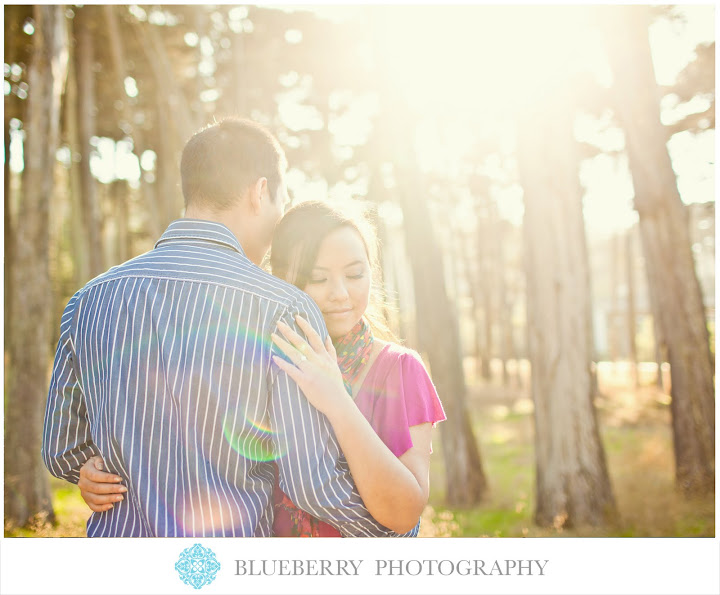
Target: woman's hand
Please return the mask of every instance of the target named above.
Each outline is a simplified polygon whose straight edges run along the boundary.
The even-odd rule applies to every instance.
[[[296,315],[296,322],[307,337],[307,341],[280,320],[277,325],[285,339],[273,333],[272,338],[274,342],[291,361],[292,363],[274,355],[272,360],[296,382],[310,403],[321,412],[330,417],[332,413],[353,401],[345,388],[341,372],[337,364],[336,351],[329,336],[324,344],[318,334],[307,321]]]
[[[80,489],[82,498],[93,512],[103,512],[112,509],[115,503],[123,500],[122,493],[127,492],[127,488],[120,484],[122,477],[104,471],[104,464],[101,457],[93,456],[80,468],[80,478],[77,485]]]

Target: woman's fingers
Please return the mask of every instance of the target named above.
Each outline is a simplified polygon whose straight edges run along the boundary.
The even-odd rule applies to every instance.
[[[281,321],[278,321],[278,327],[284,336],[299,353],[308,357],[312,351],[306,340],[301,337],[301,336],[285,323]]]
[[[314,350],[317,353],[321,354],[327,351],[324,346],[319,334],[315,330],[310,323],[298,314],[295,319],[300,328],[305,334],[310,345]]]
[[[278,356],[274,355],[271,357],[278,367],[287,373],[289,377],[297,383],[301,380],[302,375],[302,371],[285,360]]]
[[[303,361],[307,359],[307,356],[299,351],[299,350],[277,334],[273,333],[271,336],[274,343],[280,348],[283,353],[289,357],[293,364],[298,365]]]
[[[333,362],[337,360],[337,356],[335,348],[332,342],[332,340],[329,334],[325,341],[325,347],[328,353],[332,358]]]

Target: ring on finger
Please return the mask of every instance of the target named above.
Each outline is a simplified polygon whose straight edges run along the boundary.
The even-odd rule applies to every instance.
[[[300,355],[299,362],[301,363],[308,360],[307,356],[305,354],[301,353]]]

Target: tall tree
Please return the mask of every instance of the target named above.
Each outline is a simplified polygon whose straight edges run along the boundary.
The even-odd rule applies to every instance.
[[[23,174],[23,196],[16,216],[23,232],[13,234],[13,260],[10,270],[13,282],[12,304],[13,314],[9,327],[10,375],[7,397],[5,448],[5,521],[21,526],[38,519],[54,520],[47,477],[41,460],[40,451],[44,403],[46,398],[52,304],[48,263],[49,197],[53,191],[53,173],[55,169],[55,154],[58,147],[61,97],[66,79],[68,59],[68,39],[65,6],[42,5],[34,7],[33,53],[28,75],[30,89],[26,122],[25,167]]]
[[[635,263],[633,241],[633,235],[631,229],[625,232],[625,252],[626,272],[627,294],[627,323],[629,350],[629,358],[633,383],[635,388],[639,388],[639,376],[636,337],[636,318],[635,295],[635,278],[634,269]]]
[[[407,251],[413,273],[418,340],[421,350],[427,353],[433,380],[443,401],[448,420],[440,424],[446,475],[446,501],[453,506],[468,507],[479,504],[487,489],[487,481],[484,474],[479,448],[473,432],[465,401],[466,391],[462,361],[457,314],[447,295],[441,251],[434,234],[430,216],[419,182],[419,171],[401,170],[398,175],[401,181],[399,190],[403,215]]]
[[[536,481],[537,487],[535,520],[541,526],[602,525],[607,521],[615,506],[592,398],[593,394],[591,373],[592,341],[589,270],[578,171],[579,161],[578,148],[573,137],[573,107],[568,90],[561,87],[555,93],[537,94],[535,106],[518,125],[517,159],[525,199],[524,238],[527,296],[528,349],[531,366],[531,391],[535,405]]]
[[[408,109],[381,55],[375,60],[381,88],[385,89],[368,146],[375,149],[374,159],[381,163],[391,164],[396,184],[395,192],[403,212],[403,226],[407,254],[412,272],[416,309],[416,323],[419,348],[427,354],[433,380],[443,401],[447,419],[440,426],[446,483],[446,501],[450,506],[471,507],[481,502],[488,488],[478,442],[475,438],[466,402],[467,391],[464,376],[457,312],[448,297],[442,255],[435,233],[428,204],[428,190],[424,185],[414,148],[416,120]],[[394,34],[388,23],[371,17],[368,24],[379,43],[375,49],[392,42]]]
[[[101,222],[97,183],[90,169],[90,159],[92,150],[91,139],[97,135],[96,118],[97,109],[96,102],[94,57],[96,40],[95,32],[97,25],[92,12],[98,7],[85,7],[78,11],[73,20],[74,27],[75,47],[74,57],[77,88],[78,129],[79,133],[81,202],[88,242],[89,267],[91,278],[99,275],[103,270],[103,255],[100,226]]]
[[[681,200],[666,143],[668,136],[660,120],[660,95],[653,68],[648,28],[654,14],[648,6],[624,7],[622,19],[602,13],[607,50],[614,76],[615,112],[624,132],[635,194],[634,205],[639,215],[639,226],[652,303],[667,350],[671,376],[671,409],[677,484],[686,493],[708,493],[715,489],[715,404],[712,359],[701,291],[694,265],[686,211]]]

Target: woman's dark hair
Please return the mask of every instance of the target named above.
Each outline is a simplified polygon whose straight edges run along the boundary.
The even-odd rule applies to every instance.
[[[306,287],[317,259],[319,248],[325,238],[332,232],[340,228],[345,227],[355,230],[363,242],[371,269],[372,281],[369,303],[365,315],[376,336],[385,340],[398,341],[387,325],[383,313],[385,304],[379,278],[380,270],[376,235],[372,226],[364,216],[351,214],[349,208],[340,210],[323,201],[307,201],[298,204],[287,211],[275,228],[270,254],[270,266],[273,274],[291,283],[302,290]]]
[[[271,198],[275,200],[277,190],[287,165],[285,154],[275,137],[262,126],[249,120],[238,118],[228,118],[217,122],[195,133],[185,145],[181,160],[182,190],[186,205],[195,204],[221,211],[231,207],[243,191],[261,177],[266,177]]]

